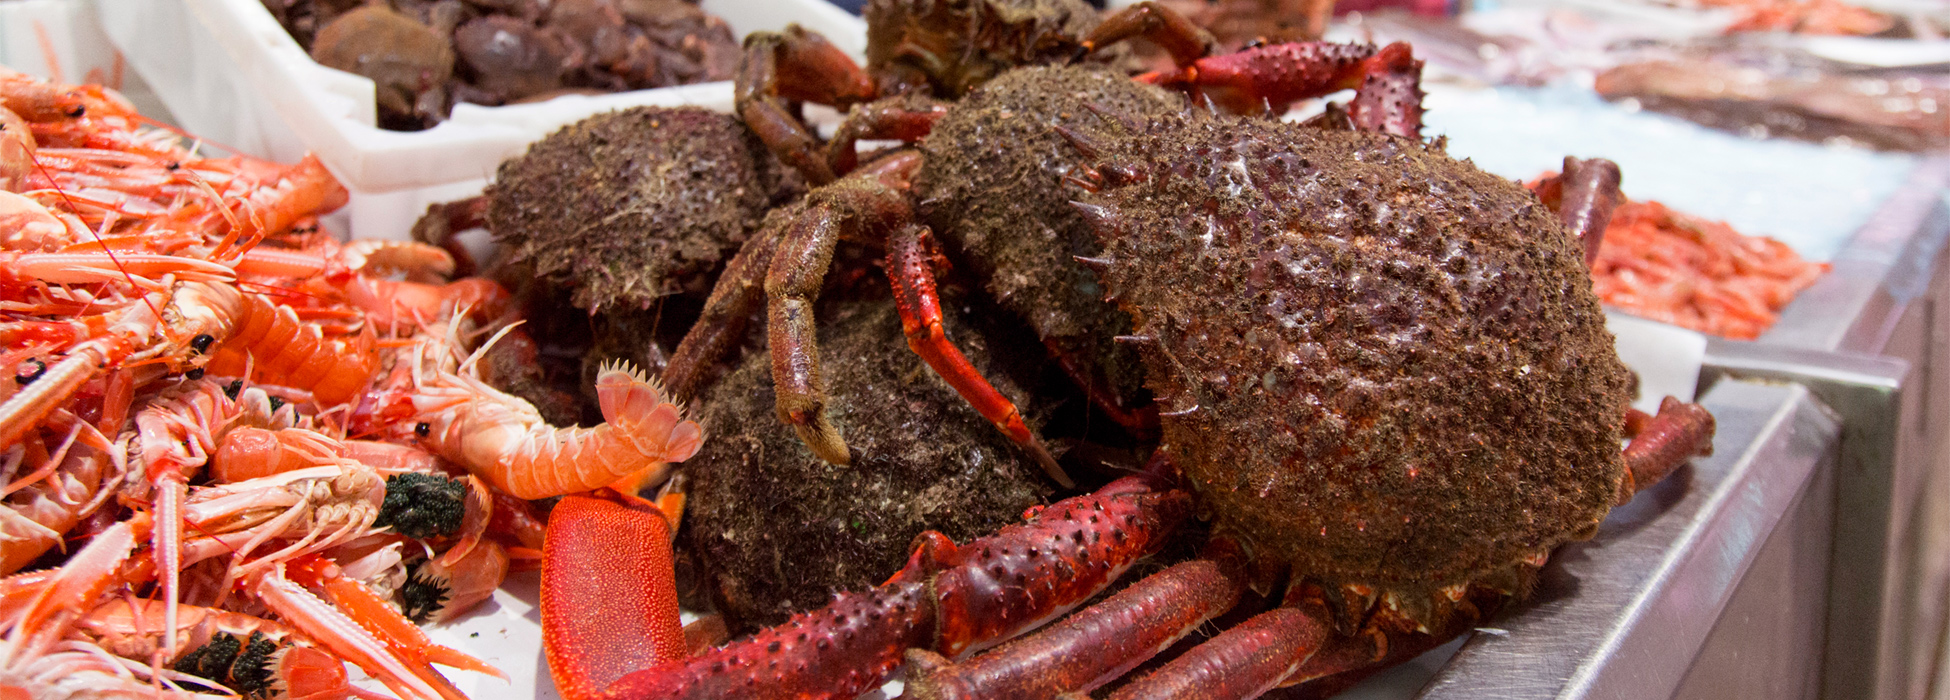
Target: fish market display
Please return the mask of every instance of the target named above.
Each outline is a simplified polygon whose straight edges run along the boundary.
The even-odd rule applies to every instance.
[[[347,192],[312,158],[290,166],[243,157],[205,158],[168,130],[153,128],[114,93],[91,86],[62,86],[8,72],[0,77],[0,206],[0,333],[13,379],[0,390],[0,689],[30,697],[377,696],[348,685],[344,663],[353,663],[400,698],[453,700],[462,696],[434,664],[500,676],[499,671],[465,654],[431,643],[410,619],[443,620],[488,597],[514,563],[542,557],[541,526],[521,500],[656,483],[699,445],[700,431],[646,379],[626,366],[609,366],[594,379],[606,423],[590,428],[553,429],[528,404],[494,389],[480,358],[511,334],[508,292],[481,279],[446,280],[454,261],[441,249],[410,243],[334,240],[314,218],[346,202]],[[572,509],[552,524],[570,528],[582,522]]]
[[[1523,590],[1557,544],[1590,536],[1608,511],[1711,445],[1712,417],[1699,407],[1668,399],[1657,417],[1627,412],[1627,374],[1616,358],[1585,269],[1616,196],[1616,168],[1580,170],[1553,212],[1521,187],[1454,160],[1420,137],[1419,64],[1405,45],[1278,44],[1212,57],[1213,40],[1155,4],[1139,4],[1092,27],[1071,7],[994,2],[922,4],[887,0],[867,9],[876,43],[863,70],[820,38],[798,30],[752,37],[736,94],[746,123],[815,187],[784,221],[767,221],[726,268],[707,312],[674,356],[665,377],[699,372],[740,347],[725,325],[765,309],[777,419],[797,432],[802,447],[837,470],[864,468],[826,383],[817,317],[834,262],[857,241],[884,255],[905,343],[1056,483],[1074,478],[1012,404],[957,348],[935,278],[970,270],[975,290],[1024,296],[1029,317],[1066,302],[1025,277],[1089,271],[1084,295],[1126,312],[1110,338],[1131,347],[1156,409],[1130,412],[1140,433],[1150,412],[1163,445],[1140,474],[1026,513],[1024,521],[962,545],[925,532],[894,576],[728,645],[691,655],[602,646],[611,637],[543,607],[543,629],[571,629],[571,644],[544,642],[565,697],[855,697],[905,663],[909,697],[1053,698],[1105,685],[1235,605],[1249,588],[1286,581],[1284,602],[1123,685],[1112,697],[1252,697],[1287,683],[1329,689],[1447,640]],[[1139,80],[1203,97],[1196,103],[1140,86],[1133,97],[1098,66],[1037,66],[1041,48],[1061,56],[1142,34],[1172,49],[1181,66]],[[1196,505],[1211,521],[1197,532],[1199,557],[1176,564],[1032,636],[974,655],[1061,617],[1176,537]],[[977,206],[1038,205],[1039,193],[1074,201],[1083,233],[990,221]],[[664,595],[602,603],[617,581],[547,580],[608,620],[650,615]],[[1351,107],[1301,125],[1215,111],[1257,112],[1344,87],[1359,87]],[[829,143],[792,117],[789,101],[810,96],[851,111]],[[987,44],[1002,20],[1039,29],[1033,46]],[[985,256],[964,226],[985,235],[1030,237]],[[857,154],[854,139],[895,139],[911,145],[887,153]]]
[[[1714,417],[1672,397],[1653,415],[1637,412],[1589,276],[1611,230],[1640,225],[1611,162],[1572,159],[1541,195],[1454,158],[1422,132],[1421,62],[1409,46],[1285,41],[1228,52],[1223,41],[1158,2],[1102,14],[1079,0],[870,0],[867,66],[799,27],[751,36],[736,64],[735,116],[657,107],[604,115],[564,129],[505,166],[484,198],[433,208],[409,242],[338,241],[316,221],[349,197],[319,163],[206,157],[105,91],[0,75],[0,365],[16,372],[0,392],[0,695],[385,697],[348,681],[349,662],[400,699],[463,700],[440,667],[500,676],[488,663],[429,641],[415,622],[444,622],[491,595],[509,570],[540,568],[541,654],[563,698],[856,698],[904,666],[908,697],[1249,698],[1286,686],[1325,694],[1452,639],[1526,594],[1558,545],[1591,537],[1609,512],[1713,446]],[[324,62],[369,68],[398,126],[424,126],[472,89],[486,102],[609,80],[597,70],[652,72],[649,29],[619,19],[675,1],[577,1],[293,4],[272,5]],[[679,625],[680,566],[693,566],[732,624]],[[449,234],[484,223],[504,249],[474,277],[458,277]],[[1347,89],[1353,98],[1301,123],[1274,119],[1291,104]],[[1171,63],[1130,77],[1124,42],[1144,38]],[[804,101],[842,110],[832,136],[804,121]],[[612,326],[568,339],[552,333],[581,323]],[[1772,258],[1727,254],[1733,269]]]

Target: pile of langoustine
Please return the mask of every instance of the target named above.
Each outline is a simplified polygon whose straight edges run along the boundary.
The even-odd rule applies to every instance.
[[[1728,338],[1752,341],[1772,326],[1782,309],[1830,268],[1828,264],[1806,261],[1786,244],[1768,237],[1743,235],[1727,224],[1672,210],[1659,201],[1624,201],[1614,210],[1592,265],[1593,288],[1603,303],[1638,316]],[[1552,196],[1548,189],[1555,173],[1548,173],[1529,185],[1548,200]]]
[[[312,157],[290,166],[245,158],[201,158],[176,134],[149,124],[116,94],[96,87],[54,85],[8,71],[0,79],[0,364],[15,373],[0,395],[0,697],[378,696],[348,684],[345,662],[353,663],[401,698],[463,698],[433,664],[499,675],[491,665],[429,641],[408,617],[442,619],[490,595],[510,568],[540,559],[541,525],[524,500],[652,479],[697,449],[701,433],[652,384],[625,366],[606,368],[596,380],[607,423],[594,428],[552,429],[529,405],[494,389],[482,375],[486,351],[520,347],[504,289],[479,279],[442,283],[454,263],[442,250],[414,244],[365,241],[339,244],[314,218],[346,202],[346,190]]]

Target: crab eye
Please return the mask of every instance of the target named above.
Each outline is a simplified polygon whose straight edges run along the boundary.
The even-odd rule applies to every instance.
[[[206,353],[214,342],[214,336],[207,334],[199,334],[190,341],[190,346],[195,353],[200,354]]]
[[[47,367],[43,361],[33,358],[29,358],[16,367],[15,382],[20,385],[27,385],[38,379],[45,374]],[[22,371],[28,369],[31,362],[32,367],[31,371]]]
[[[414,431],[417,436],[424,438],[430,436],[431,427],[429,423],[425,422],[420,422],[415,426]]]

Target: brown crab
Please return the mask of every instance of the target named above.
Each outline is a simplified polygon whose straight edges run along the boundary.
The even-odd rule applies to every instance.
[[[418,129],[444,118],[447,108],[446,85],[455,70],[455,55],[442,30],[430,27],[385,5],[365,5],[342,14],[320,28],[312,44],[311,55],[319,64],[368,77],[374,81],[376,107],[382,127],[396,129]]]
[[[1400,137],[1199,115],[1162,115],[1114,127],[1109,138],[1071,137],[1097,164],[1081,178],[1086,210],[1107,246],[1098,263],[1110,294],[1135,317],[1149,385],[1171,409],[1162,414],[1164,448],[1213,520],[1217,542],[1214,560],[1177,566],[1048,631],[960,666],[924,651],[909,654],[913,697],[1038,697],[1096,686],[1232,605],[1247,584],[1286,580],[1286,606],[1247,621],[1120,689],[1114,698],[1249,697],[1279,685],[1352,671],[1428,647],[1481,620],[1479,602],[1522,595],[1553,547],[1592,535],[1609,509],[1710,445],[1713,421],[1701,408],[1670,399],[1621,455],[1630,376],[1618,361],[1588,278],[1584,243],[1523,188],[1448,158],[1436,147]],[[1565,219],[1588,222],[1614,198],[1583,181],[1617,182],[1600,165],[1577,172]]]
[[[834,467],[801,448],[794,433],[774,418],[769,363],[762,352],[752,352],[739,367],[701,393],[694,403],[697,419],[712,428],[712,438],[685,466],[688,483],[683,536],[702,563],[710,600],[737,625],[776,625],[793,613],[825,604],[833,592],[871,587],[904,562],[911,539],[925,529],[964,539],[990,532],[1015,520],[1024,509],[1047,500],[1052,488],[1020,453],[905,349],[885,341],[899,334],[899,320],[882,282],[865,289],[873,298],[824,304],[827,365],[835,378],[835,410],[856,436],[857,460],[852,467]],[[971,359],[988,370],[1009,367],[997,383],[1012,391],[1045,383],[1037,357],[1006,357],[1006,333],[972,334]]]

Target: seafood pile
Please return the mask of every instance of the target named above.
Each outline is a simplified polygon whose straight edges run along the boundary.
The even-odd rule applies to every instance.
[[[1791,300],[1829,270],[1829,264],[1806,261],[1788,246],[1768,237],[1743,235],[1727,224],[1675,211],[1656,201],[1622,203],[1614,213],[1592,270],[1593,286],[1603,302],[1635,315],[1723,337],[1750,341],[1768,329]]]
[[[1769,328],[1785,305],[1829,270],[1829,264],[1808,262],[1786,244],[1770,238],[1740,234],[1727,224],[1675,211],[1656,201],[1625,201],[1621,193],[1609,219],[1593,223],[1606,229],[1601,243],[1591,254],[1590,264],[1594,290],[1605,304],[1638,316],[1728,338],[1752,341]],[[1563,189],[1570,178],[1547,172],[1526,186],[1548,204],[1573,195]],[[1585,161],[1567,158],[1565,172],[1572,173],[1587,166]]]
[[[698,449],[700,431],[646,379],[627,366],[607,366],[594,378],[606,423],[592,428],[553,429],[525,402],[494,389],[489,368],[521,366],[483,358],[521,344],[505,289],[480,279],[445,280],[455,262],[438,247],[396,242],[337,242],[315,218],[345,203],[348,194],[314,158],[290,166],[243,157],[204,158],[175,133],[152,126],[115,93],[95,87],[54,85],[9,72],[0,76],[0,336],[13,381],[0,384],[0,681],[0,691],[34,697],[375,696],[347,683],[350,661],[401,698],[456,700],[461,695],[433,664],[500,676],[491,665],[429,641],[413,621],[446,620],[489,596],[512,566],[535,566],[544,547],[541,520],[526,501],[617,484],[631,493]]]
[[[270,673],[289,696],[367,696],[344,681],[348,660],[404,698],[459,698],[434,664],[493,674],[485,663],[425,641],[407,616],[437,618],[510,567],[540,565],[543,655],[563,697],[856,697],[905,665],[911,697],[1057,697],[1115,684],[1113,698],[1253,697],[1285,685],[1325,693],[1459,635],[1527,591],[1557,545],[1593,536],[1605,514],[1712,447],[1713,416],[1672,398],[1654,416],[1637,412],[1586,275],[1619,197],[1615,165],[1577,160],[1545,199],[1455,158],[1421,134],[1421,63],[1407,44],[1275,43],[1226,53],[1216,37],[1157,2],[1102,15],[1078,0],[872,1],[867,67],[802,28],[751,36],[736,72],[736,119],[686,110],[637,109],[572,126],[504,170],[488,200],[436,209],[428,231],[485,222],[510,252],[503,270],[590,312],[663,315],[669,298],[702,294],[674,351],[625,350],[659,358],[661,386],[613,359],[583,365],[601,426],[557,429],[502,386],[561,392],[535,372],[537,345],[510,316],[533,303],[483,279],[448,280],[456,260],[434,244],[337,242],[308,222],[344,196],[312,160],[295,166],[197,158],[102,94],[19,81],[23,161],[11,165],[25,216],[8,260],[42,280],[3,278],[18,387],[0,403],[9,495],[60,486],[65,515],[28,572],[0,580],[0,686],[57,692],[71,682],[150,696],[233,691]],[[707,559],[718,603],[771,626],[725,644],[728,631],[680,627],[674,537],[690,497],[689,556]],[[835,570],[814,597],[752,584],[818,558]],[[1140,37],[1164,49],[1172,65],[1134,77],[1118,69],[1121,43]],[[1353,99],[1301,124],[1270,119],[1293,102],[1352,88]],[[847,115],[828,139],[802,119],[802,102],[829,104]],[[715,431],[710,445],[677,400],[696,400]],[[14,499],[6,517],[23,521],[39,511]],[[591,199],[551,204],[549,194],[581,190]],[[1128,571],[1147,575],[1100,599]]]
[[[1884,34],[1895,28],[1898,23],[1894,17],[1858,6],[1834,0],[1707,0],[1701,6],[1734,8],[1741,12],[1741,17],[1727,27],[1727,32],[1789,32],[1806,34],[1864,36]]]
[[[1087,493],[1026,510],[1021,521],[959,545],[937,530],[919,534],[890,578],[853,571],[880,553],[827,557],[854,584],[776,625],[706,650],[677,628],[667,523],[656,513],[595,500],[575,541],[557,540],[567,497],[552,516],[540,607],[550,673],[565,697],[854,697],[905,665],[909,697],[1054,698],[1119,683],[1112,697],[1253,697],[1287,684],[1322,693],[1452,638],[1529,589],[1556,545],[1592,536],[1605,514],[1712,447],[1713,418],[1698,406],[1668,399],[1655,417],[1627,409],[1628,383],[1586,275],[1617,197],[1617,168],[1601,162],[1566,176],[1554,203],[1455,159],[1421,136],[1420,64],[1409,47],[1288,42],[1223,53],[1217,39],[1155,2],[1100,17],[1079,2],[869,2],[869,65],[857,66],[819,35],[796,28],[750,37],[734,94],[741,123],[809,185],[804,197],[768,212],[725,265],[661,377],[721,429],[693,462],[697,519],[686,523],[694,557],[731,558],[744,575],[790,577],[852,528],[909,526],[921,497],[868,514],[819,492],[837,487],[883,501],[900,492],[875,483],[922,473],[887,467],[889,455],[970,444],[970,429],[989,432],[980,450],[954,449],[965,473],[1007,460],[1008,471]],[[1135,459],[1087,460],[1085,446],[1048,434],[1042,395],[987,365],[1004,346],[1073,385],[1057,397],[1129,439]],[[577,280],[589,308],[604,307],[606,291],[684,288],[688,274],[618,286],[618,271],[574,263],[576,225],[494,235],[563,258],[550,275]],[[1096,52],[1141,36],[1166,49],[1174,65],[1132,79]],[[776,620],[787,597],[719,576],[716,594]],[[1352,88],[1353,101],[1302,124],[1267,119],[1294,101]],[[715,177],[651,188],[671,203],[731,195]],[[827,139],[800,118],[801,102],[826,103],[847,115]],[[971,311],[1042,341],[994,345],[967,319]],[[849,363],[894,364],[862,346],[876,338],[921,360],[871,373]],[[1174,645],[1238,606],[1237,624],[1188,649]],[[1138,567],[1157,572],[1071,615]],[[653,133],[691,121],[666,115],[632,118]],[[1143,675],[1123,677],[1166,648],[1181,652]],[[787,491],[761,484],[779,477],[823,484]],[[883,296],[857,299],[865,280],[883,281]],[[944,388],[967,404],[946,419]],[[765,324],[763,347],[745,337],[753,322]]]
[[[263,0],[266,7],[318,63],[373,79],[381,127],[409,131],[429,128],[446,119],[453,104],[464,102],[491,106],[541,100],[567,92],[616,92],[729,79],[738,57],[738,40],[726,23],[685,0],[509,0],[486,2],[451,0],[380,0],[364,3],[341,0]]]

